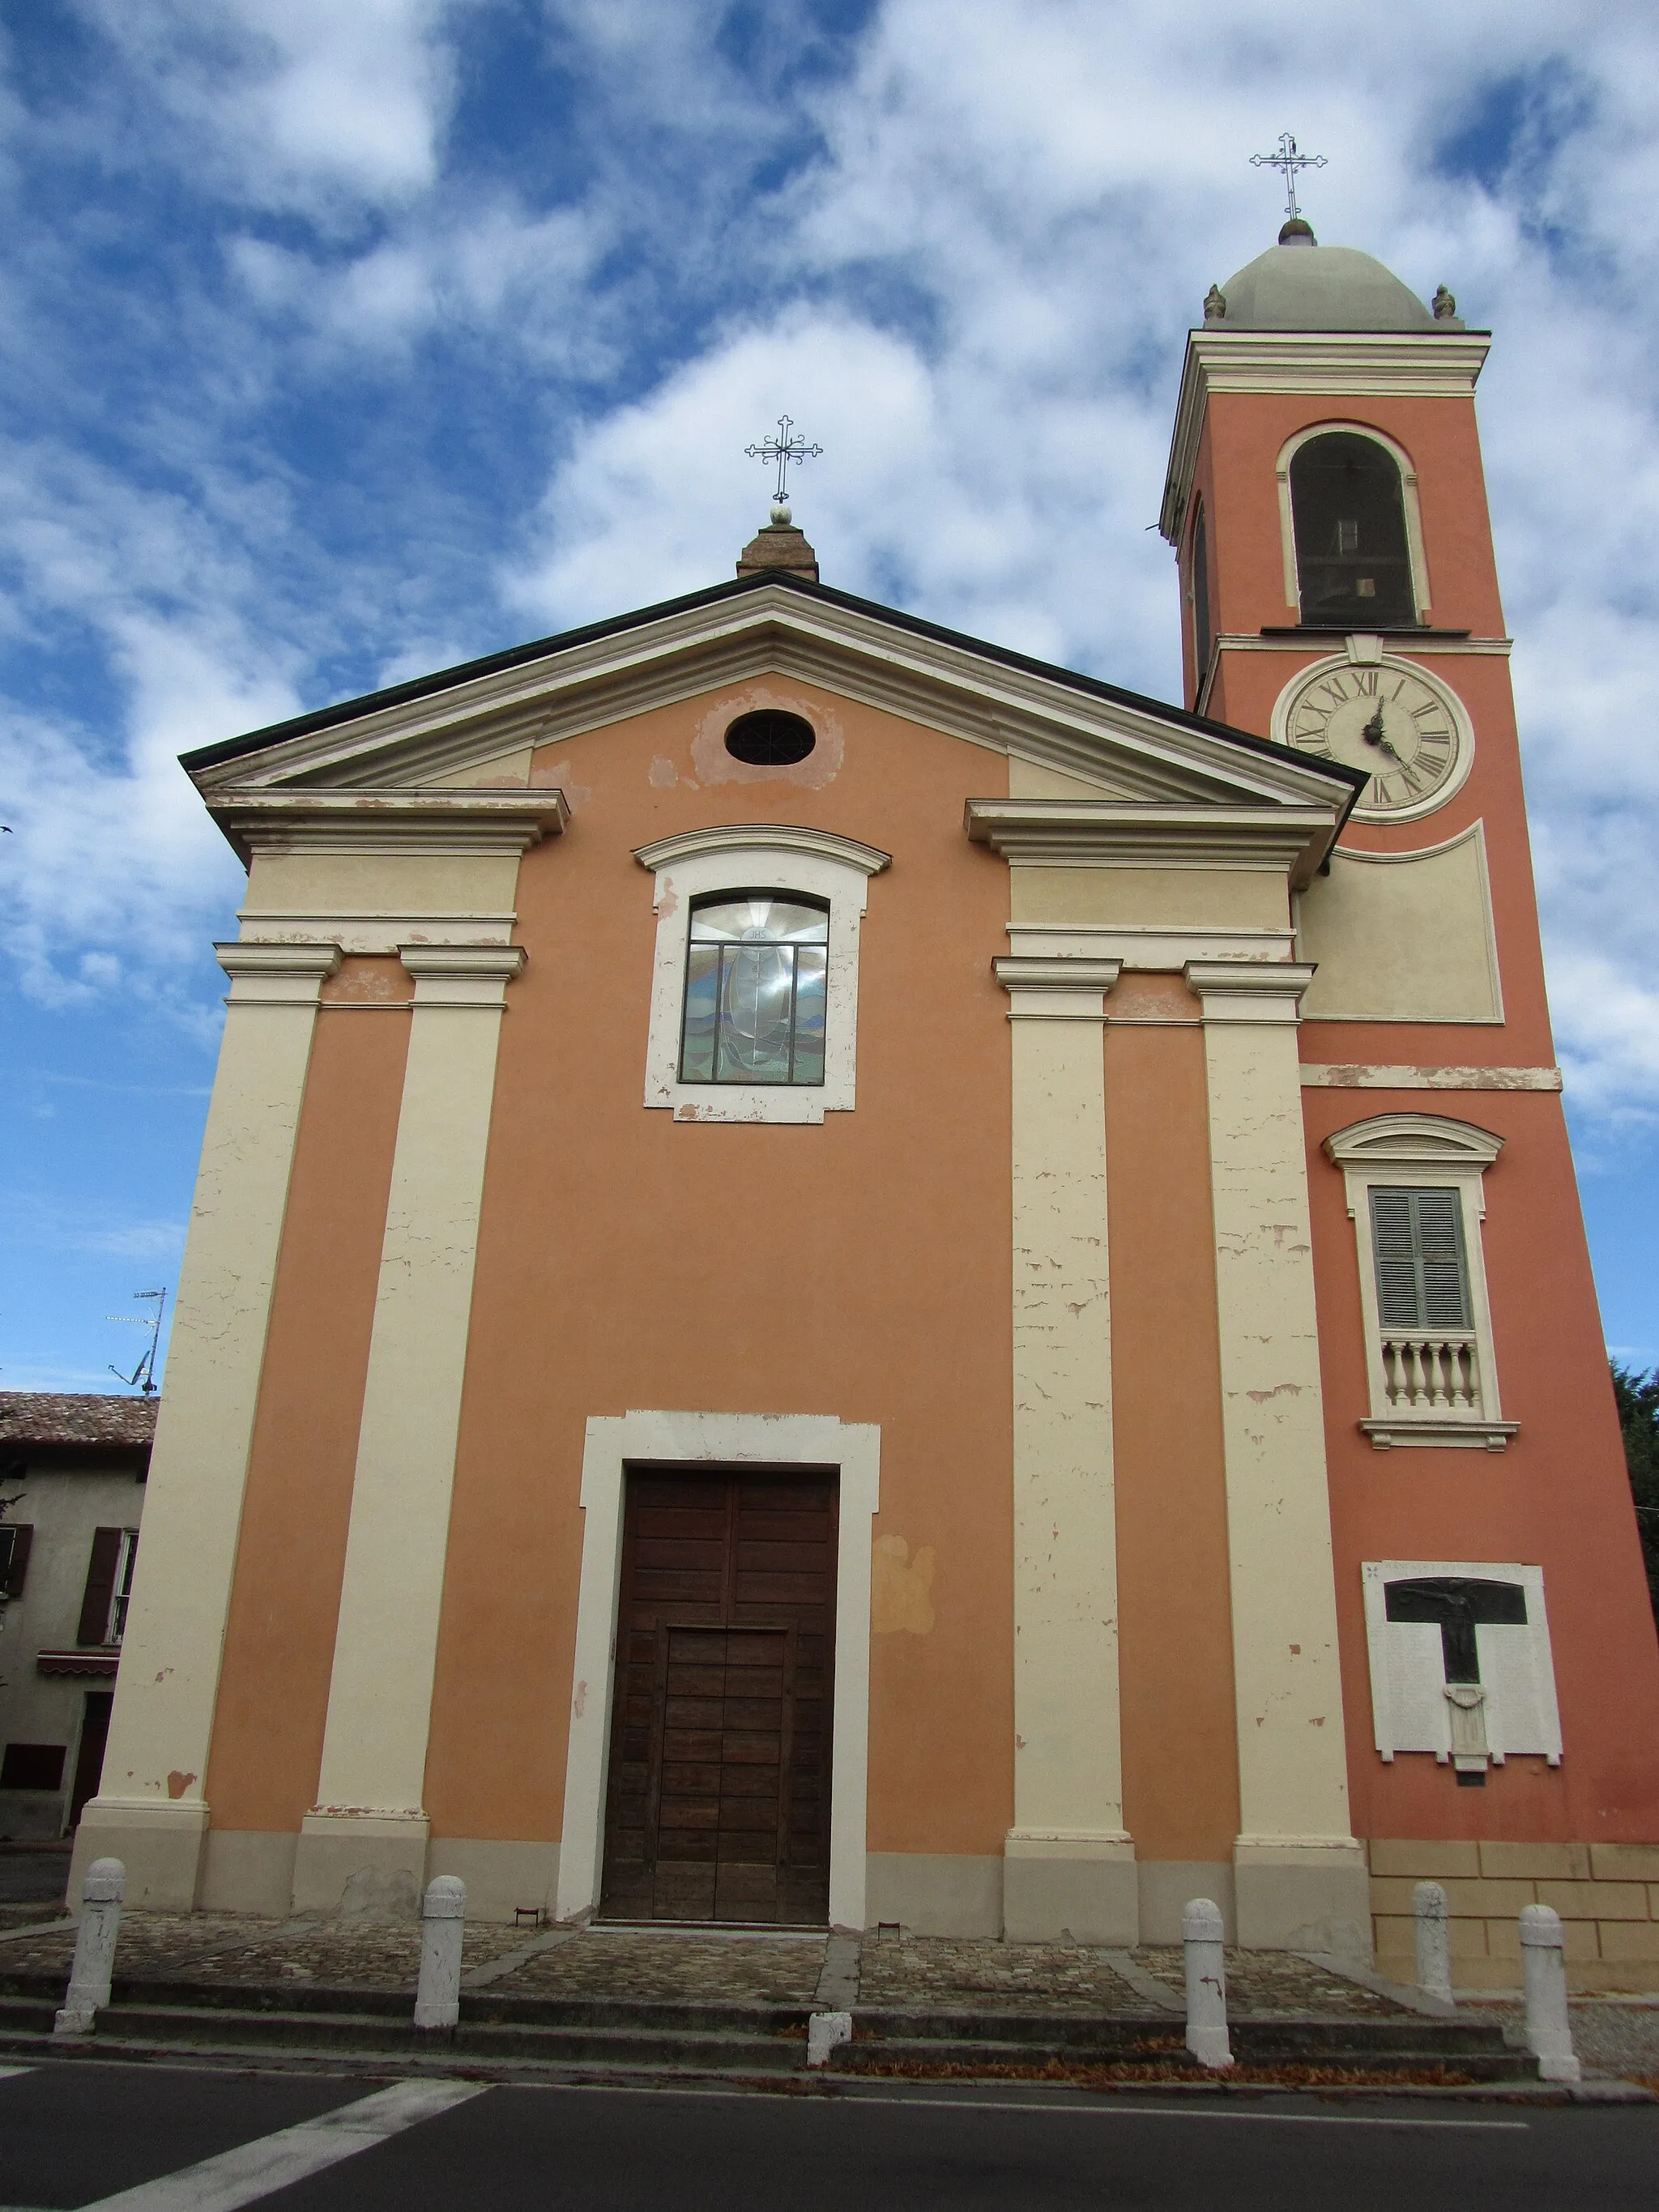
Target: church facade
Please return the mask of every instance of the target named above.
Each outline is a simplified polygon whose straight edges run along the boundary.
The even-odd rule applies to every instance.
[[[1214,1896],[1241,1943],[1403,1955],[1415,1879],[1448,1883],[1460,1981],[1513,1984],[1518,1905],[1555,1904],[1584,1986],[1659,1985],[1659,1671],[1553,1060],[1474,392],[1488,341],[1372,262],[1297,227],[1210,300],[1188,343],[1163,516],[1182,586],[1187,689],[1178,708],[958,635],[828,586],[784,508],[716,587],[210,748],[185,763],[249,871],[168,1370],[101,1790],[82,1815],[76,1856],[121,1856],[134,1903],[263,1912],[408,1909],[430,1875],[460,1874],[475,1914],[836,1925],[1119,1944],[1173,1940],[1188,1898]]]

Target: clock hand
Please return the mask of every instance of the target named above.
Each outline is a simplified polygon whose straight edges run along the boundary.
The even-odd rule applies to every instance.
[[[1360,732],[1362,738],[1376,745],[1395,761],[1404,765],[1401,756],[1384,733],[1382,705],[1380,701],[1374,714]]]

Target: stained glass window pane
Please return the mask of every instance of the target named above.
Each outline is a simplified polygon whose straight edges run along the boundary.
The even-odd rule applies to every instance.
[[[710,901],[696,908],[691,917],[681,1060],[682,1081],[761,1084],[822,1084],[829,914],[823,908],[762,891]]]
[[[793,1080],[801,1084],[819,1084],[823,1080],[827,958],[824,948],[804,945],[797,954],[797,983]]]
[[[824,909],[762,892],[698,906],[692,917],[691,937],[694,942],[718,940],[827,943],[828,914]]]
[[[714,1048],[719,982],[720,948],[695,942],[690,946],[683,1040],[681,1079],[689,1082],[714,1080]]]

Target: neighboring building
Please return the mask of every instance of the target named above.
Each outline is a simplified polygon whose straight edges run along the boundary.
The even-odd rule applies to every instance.
[[[103,1782],[76,1850],[122,1856],[135,1902],[269,1911],[402,1899],[436,1871],[464,1875],[475,1913],[901,1923],[939,1933],[1174,1941],[1187,1898],[1213,1895],[1244,1944],[1402,1951],[1416,1875],[1451,1876],[1462,1978],[1514,1982],[1516,1905],[1540,1894],[1565,1914],[1581,1980],[1659,1981],[1659,1671],[1549,1033],[1513,710],[1472,395],[1488,342],[1380,267],[1291,226],[1188,340],[1164,516],[1186,595],[1188,706],[1165,706],[833,590],[784,509],[721,586],[210,747],[185,764],[251,873],[174,1331],[144,1550]]]
[[[131,1589],[156,1412],[153,1399],[0,1392],[0,1841],[54,1839],[73,1830],[99,1782]]]

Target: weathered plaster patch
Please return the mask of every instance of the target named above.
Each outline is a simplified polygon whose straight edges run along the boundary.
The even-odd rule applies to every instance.
[[[648,773],[648,781],[653,788],[665,789],[675,787],[678,779],[674,763],[665,756],[656,756],[652,758]]]
[[[902,1632],[922,1635],[931,1632],[936,1622],[932,1592],[937,1557],[933,1547],[920,1547],[912,1559],[908,1540],[898,1535],[884,1535],[876,1540],[872,1547],[872,1632],[879,1635]]]
[[[842,764],[845,750],[844,731],[836,715],[819,701],[776,690],[762,683],[716,700],[699,720],[690,749],[692,763],[702,786],[733,781],[744,784],[777,781],[810,790],[822,789],[833,780]],[[725,750],[725,732],[737,717],[765,708],[799,715],[811,725],[817,738],[813,751],[793,765],[755,767],[737,760]]]

